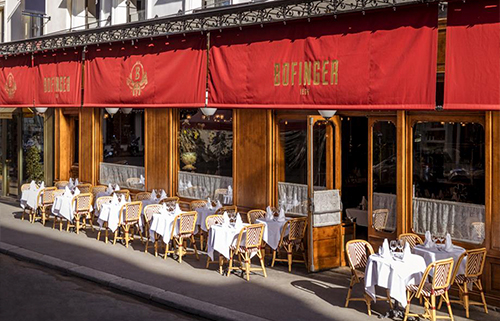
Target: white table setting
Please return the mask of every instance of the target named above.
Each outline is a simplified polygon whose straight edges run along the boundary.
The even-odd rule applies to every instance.
[[[73,221],[74,213],[75,208],[72,205],[72,201],[74,197],[80,194],[79,188],[75,188],[73,193],[67,185],[64,189],[65,190],[63,194],[55,197],[54,202],[52,208],[52,213],[56,216],[62,217],[71,222]]]
[[[268,245],[274,250],[276,250],[279,244],[282,229],[288,220],[292,219],[285,217],[285,212],[283,208],[280,209],[278,216],[275,216],[273,212],[269,206],[266,209],[266,214],[265,218],[256,219],[256,223],[260,223],[264,224],[263,241]],[[286,236],[290,231],[285,231]]]
[[[95,196],[95,201],[99,198],[105,196],[109,196],[113,194],[116,191],[120,190],[120,187],[117,183],[113,188],[113,185],[112,184],[108,184],[108,186],[105,191],[97,193]]]
[[[451,237],[449,233],[447,233],[445,239],[444,237],[445,243],[443,244],[436,243],[441,240],[442,242],[443,238],[435,237],[433,238],[430,232],[428,230],[425,234],[425,240],[424,244],[421,244],[414,247],[413,252],[415,254],[423,257],[427,265],[428,265],[436,261],[446,259],[452,257],[455,265],[458,261],[458,258],[466,251],[463,247],[457,246],[452,243]],[[465,271],[466,260],[465,258],[461,263],[458,273],[463,275]]]
[[[164,243],[168,243],[172,234],[172,230],[174,226],[174,221],[177,215],[182,213],[182,211],[177,203],[174,211],[169,211],[165,203],[164,203],[158,214],[153,214],[151,221],[150,228],[150,239],[153,243],[155,240],[155,234],[162,237],[164,241]],[[174,227],[178,229],[178,225]]]
[[[225,212],[223,215],[223,224],[216,224],[212,226],[209,231],[207,243],[207,255],[214,261],[214,252],[216,251],[222,255],[229,260],[230,258],[230,249],[231,245],[236,246],[237,239],[240,232],[244,227],[248,225],[243,222],[239,213],[236,215],[236,219],[233,225],[228,215]],[[244,240],[242,240],[242,244],[244,244]],[[253,253],[252,256],[256,254],[257,253]]]
[[[214,215],[217,210],[222,207],[222,205],[219,200],[216,202],[216,206],[213,206],[210,198],[208,198],[207,201],[206,206],[200,207],[196,209],[197,214],[197,226],[200,226],[201,230],[208,232],[208,230],[206,224],[206,218],[211,215]]]
[[[383,244],[380,248],[378,253],[369,256],[365,272],[365,289],[367,294],[376,302],[375,287],[378,286],[389,290],[389,296],[399,302],[403,308],[407,306],[406,285],[419,284],[427,266],[423,257],[411,253],[409,244],[405,245],[403,252],[396,253],[389,248],[388,240],[386,238]],[[398,247],[402,248],[402,242],[400,242]]]
[[[22,191],[20,202],[20,206],[24,209],[27,205],[30,208],[35,209],[39,200],[37,200],[37,198],[41,190],[45,189],[45,185],[43,181],[39,186],[34,182],[36,181],[31,181],[30,183],[30,187],[28,190]]]
[[[113,233],[117,229],[119,225],[122,221],[123,217],[120,212],[122,206],[128,202],[125,198],[119,198],[114,193],[113,198],[110,202],[102,204],[98,219],[98,223],[102,229],[104,222],[107,222],[107,226]]]

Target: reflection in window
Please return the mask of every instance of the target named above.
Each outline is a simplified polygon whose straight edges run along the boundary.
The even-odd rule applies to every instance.
[[[307,215],[307,176],[308,172],[307,163],[307,124],[306,119],[302,120],[286,120],[284,119],[279,121],[279,127],[280,139],[278,149],[279,156],[278,177],[278,200],[279,206],[284,208],[287,213],[300,214]],[[320,121],[315,123],[313,130],[313,157],[314,171],[313,175],[314,181],[314,190],[321,190],[326,188],[326,148],[327,126],[330,126],[326,122]]]
[[[103,161],[100,165],[100,184],[117,184],[122,188],[143,190],[145,185],[144,176],[144,109],[127,109],[123,108],[121,112],[117,113],[112,117],[105,112],[102,126],[103,148]]]
[[[218,200],[225,204],[232,204],[233,195],[232,188],[233,133],[232,110],[218,110],[214,116],[205,116],[197,109],[183,109],[180,113],[180,123],[178,137],[179,156],[178,191],[179,196],[198,199],[205,199],[209,197],[213,200]]]
[[[426,122],[415,124],[413,128],[413,229],[419,233],[424,233],[428,230],[434,235],[443,236],[447,233],[451,234],[452,238],[459,240],[480,243],[484,240],[485,196],[485,137],[484,128],[479,124],[463,123]]]
[[[4,154],[3,147],[4,143],[2,138],[4,134],[3,131],[3,126],[4,120],[0,119],[0,196],[3,195],[3,189],[4,181],[3,177],[4,173]]]
[[[23,153],[24,156],[23,161],[23,174],[24,182],[29,182],[33,180],[37,181],[41,181],[44,179],[43,160],[43,119],[40,115],[32,113],[34,114],[24,115],[22,122],[23,132],[22,130]]]
[[[378,121],[373,124],[372,131],[372,138],[373,148],[372,153],[373,165],[372,169],[373,179],[372,212],[373,218],[374,228],[379,231],[394,231],[396,227],[396,218],[397,168],[397,154],[396,127],[392,122],[386,121]]]

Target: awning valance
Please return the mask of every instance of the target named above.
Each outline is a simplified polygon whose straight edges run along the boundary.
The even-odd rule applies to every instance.
[[[34,55],[34,81],[35,87],[34,98],[36,106],[47,107],[80,107],[82,94],[81,90],[82,72],[82,55],[81,50],[67,50],[63,51],[40,53]]]
[[[121,43],[104,46],[89,48],[86,57],[85,67],[84,94],[84,106],[91,107],[197,107],[204,106],[206,82],[206,40],[204,36],[197,35],[187,37],[161,38],[150,41],[141,41],[135,44],[127,43]]]
[[[465,2],[459,1],[449,3],[447,24],[446,45],[445,85],[444,109],[491,110],[500,110],[500,12],[498,0],[478,0]]]
[[[31,55],[20,55],[18,56],[0,57],[0,107],[33,107],[33,85],[32,60]]]
[[[435,103],[438,9],[436,3],[393,10],[370,11],[363,15],[359,13],[308,21],[301,21],[255,27],[211,33],[209,97],[209,107],[288,108],[377,109],[435,109]]]

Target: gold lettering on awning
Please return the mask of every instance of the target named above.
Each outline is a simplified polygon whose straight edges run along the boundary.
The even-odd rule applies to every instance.
[[[284,86],[310,86],[311,84],[314,86],[335,86],[338,84],[339,70],[339,61],[335,59],[324,60],[277,62],[273,64],[273,83],[275,87]]]

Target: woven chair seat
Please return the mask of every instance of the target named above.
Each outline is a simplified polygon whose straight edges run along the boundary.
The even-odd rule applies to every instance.
[[[194,235],[195,234],[188,232],[190,233],[180,233],[173,236],[174,238],[178,239],[182,237],[183,238],[188,238]]]
[[[357,277],[361,280],[363,280],[365,277],[365,272],[363,271],[358,270],[354,270]]]
[[[244,252],[253,253],[260,251],[261,249],[260,247],[256,248],[258,247],[247,248],[243,245],[241,245],[240,248],[240,252]],[[236,250],[236,246],[231,244],[230,249],[234,251]]]
[[[290,240],[288,236],[286,236],[283,240],[283,244],[284,246],[288,246],[290,244],[297,246],[301,245],[302,239],[298,239]]]
[[[472,276],[468,277],[463,274],[458,274],[460,275],[456,275],[455,280],[457,283],[462,284],[466,282],[475,282],[479,279],[478,278],[477,276]]]
[[[432,284],[430,283],[425,283],[421,292],[424,296],[429,297],[431,296]],[[417,292],[419,287],[419,284],[415,284],[413,285],[409,285],[406,287],[408,291],[415,292]],[[446,290],[444,287],[443,289],[439,289],[434,291],[434,294],[437,296],[444,294],[446,291]]]

